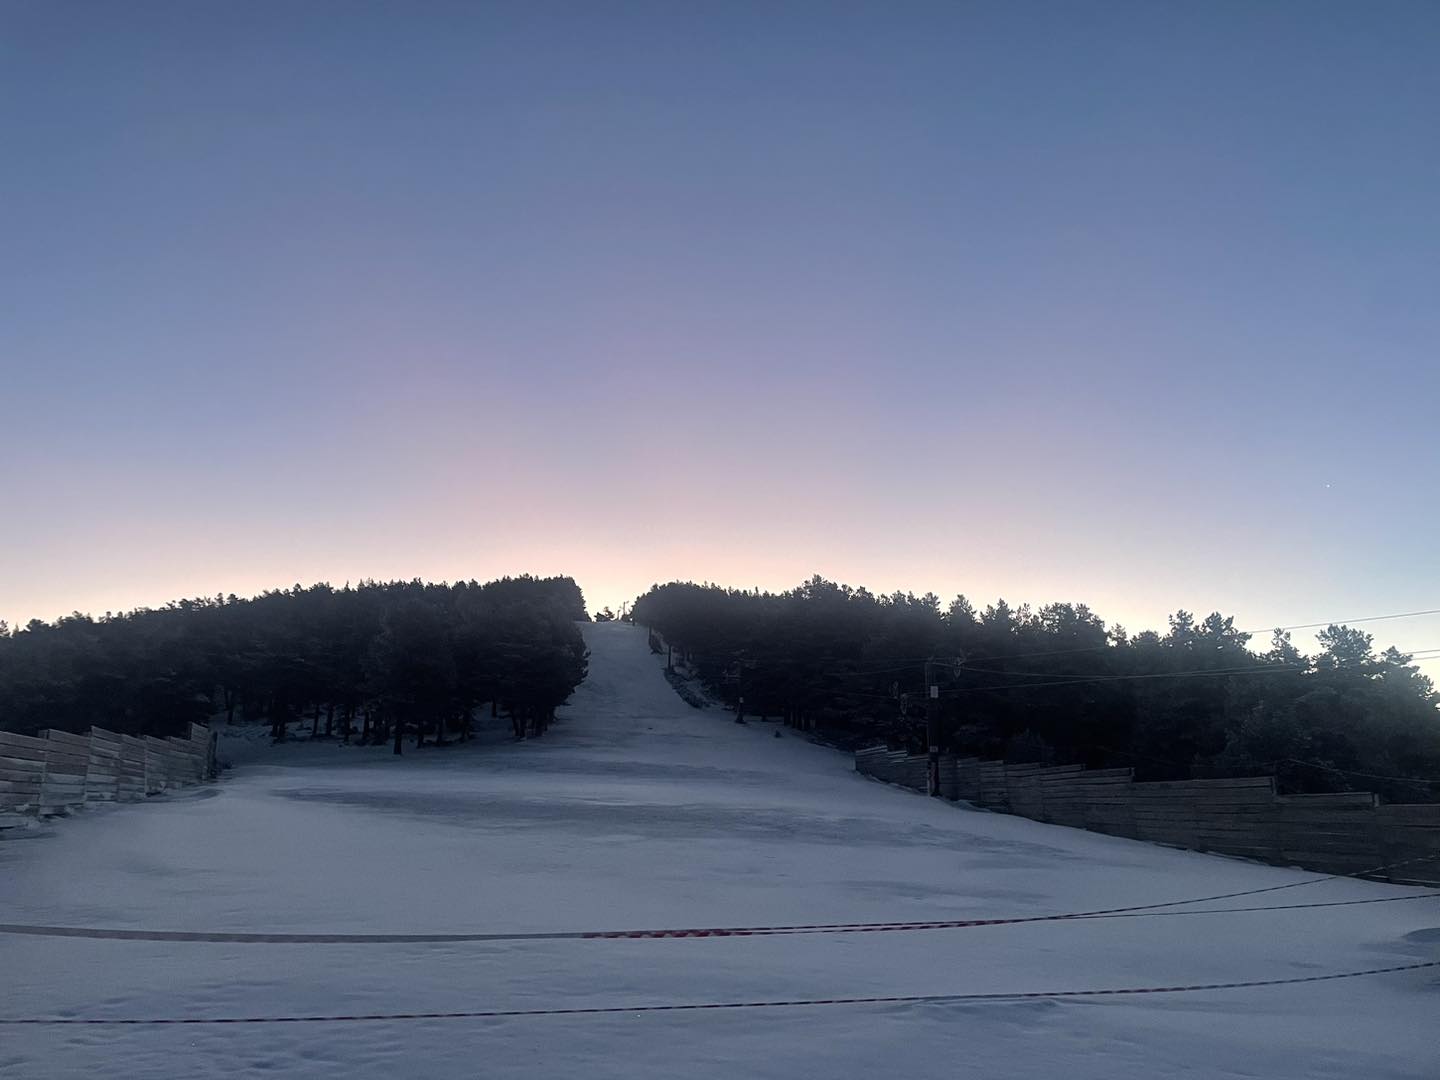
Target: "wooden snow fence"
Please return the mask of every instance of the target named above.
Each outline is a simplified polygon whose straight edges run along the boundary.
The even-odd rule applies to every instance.
[[[1095,770],[1077,769],[1066,773],[1050,772],[1041,775],[1037,781],[1042,793],[1044,820],[1052,823],[1126,836],[1133,835],[1133,820],[1127,798],[1134,771],[1128,768]]]
[[[145,765],[145,744],[143,739],[137,736],[121,735],[121,754],[117,796],[120,801],[133,801],[142,799],[146,796]]]
[[[1272,777],[1213,779],[1135,783],[1129,768],[1086,770],[1080,766],[1018,765],[945,755],[941,759],[941,795],[1045,822],[1125,837],[1331,873],[1359,874],[1386,865],[1386,879],[1440,887],[1440,804],[1382,804],[1372,793],[1279,796]],[[927,790],[927,757],[877,747],[855,753],[856,770],[864,775],[922,792]]]
[[[886,765],[889,753],[884,746],[860,750],[855,752],[856,769],[863,774],[888,781]]]
[[[203,746],[198,747],[189,739],[170,737],[165,740],[177,757],[178,772],[177,785],[184,786],[199,783],[205,778],[205,751]]]
[[[50,728],[35,737],[0,731],[0,827],[17,823],[19,818],[63,815],[90,802],[132,801],[173,788],[200,783],[215,776],[215,739],[207,726],[191,724],[187,738],[134,737],[92,727],[85,735]]]
[[[192,778],[191,756],[177,744],[189,741],[185,740],[144,736],[146,794],[155,794],[197,782],[199,777]]]
[[[7,732],[0,731],[0,822],[15,815],[38,814],[44,775],[46,740]]]
[[[82,805],[85,800],[85,784],[89,758],[89,737],[53,729],[42,732],[45,745],[45,773],[42,787],[39,813],[46,816],[67,813],[71,807]]]
[[[206,725],[191,723],[189,729],[189,736],[191,741],[196,747],[203,748],[203,777],[212,778],[218,774],[217,757],[217,746],[218,736]]]
[[[1216,780],[1165,781],[1133,784],[1129,792],[1135,838],[1200,850],[1232,851],[1222,831],[1245,824],[1251,815],[1275,805],[1275,785],[1273,777]]]
[[[89,752],[84,793],[86,802],[111,802],[120,800],[121,763],[122,749],[121,736],[103,729],[91,727],[89,741]]]
[[[1440,884],[1440,818],[1440,804],[1389,804],[1376,807],[1374,811],[1382,862],[1392,864],[1416,860],[1411,866],[1400,866],[1392,876],[1392,880],[1425,885]]]
[[[983,806],[1003,810],[1009,809],[1006,779],[1006,767],[1003,761],[983,761],[979,770],[980,783],[975,802]]]

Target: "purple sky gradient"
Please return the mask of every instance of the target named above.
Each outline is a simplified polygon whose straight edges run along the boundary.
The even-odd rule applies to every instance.
[[[1440,7],[1428,2],[795,4],[0,2],[0,617],[16,621],[318,580],[571,572],[597,607],[674,576],[781,589],[817,572],[855,584],[1020,601],[1078,600],[1138,631],[1176,609],[1223,610],[1250,627],[1440,606],[1440,356]],[[1440,618],[1376,625],[1380,643],[1440,647]]]

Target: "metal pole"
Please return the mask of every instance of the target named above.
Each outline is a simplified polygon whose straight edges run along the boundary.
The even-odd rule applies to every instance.
[[[926,689],[927,744],[929,753],[928,784],[928,794],[933,797],[941,797],[939,764],[940,750],[940,723],[938,703],[938,685],[935,681],[932,660],[926,660],[924,669]]]
[[[735,723],[745,724],[744,715],[743,678],[744,662],[742,658],[737,660],[736,671],[737,701]]]

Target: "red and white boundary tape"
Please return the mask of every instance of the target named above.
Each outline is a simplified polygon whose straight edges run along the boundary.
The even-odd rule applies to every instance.
[[[0,1018],[0,1025],[50,1026],[57,1025],[114,1025],[118,1026],[301,1023],[517,1018],[547,1016],[568,1016],[878,1004],[934,1004],[1045,999],[1062,999],[1184,993],[1316,983],[1440,967],[1439,960],[1346,972],[1276,979],[1161,986],[1034,992],[995,992],[956,994],[906,995],[622,1006],[604,1006],[534,1009],[501,1009],[466,1011],[250,1017],[84,1018]]]
[[[16,935],[111,940],[253,944],[412,944],[600,940],[681,939],[902,932],[1089,920],[1298,910],[1402,902],[1440,897],[1440,890],[1398,896],[1292,904],[1175,911],[1156,910],[1215,899],[1219,897],[1075,913],[919,922],[901,922],[581,931],[485,933],[358,933],[272,933],[138,930],[15,924],[0,924],[0,933]]]

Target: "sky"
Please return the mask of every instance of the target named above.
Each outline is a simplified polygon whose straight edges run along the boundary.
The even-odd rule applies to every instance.
[[[23,621],[322,580],[572,573],[595,608],[675,578],[784,589],[815,573],[857,585],[1020,602],[1081,601],[1132,630],[1164,626],[1167,612],[1219,610],[1254,628],[1440,607],[1440,296],[1440,6],[1427,2],[784,3],[98,2],[0,0],[0,619]],[[1440,648],[1440,617],[1376,624],[1377,643]]]

